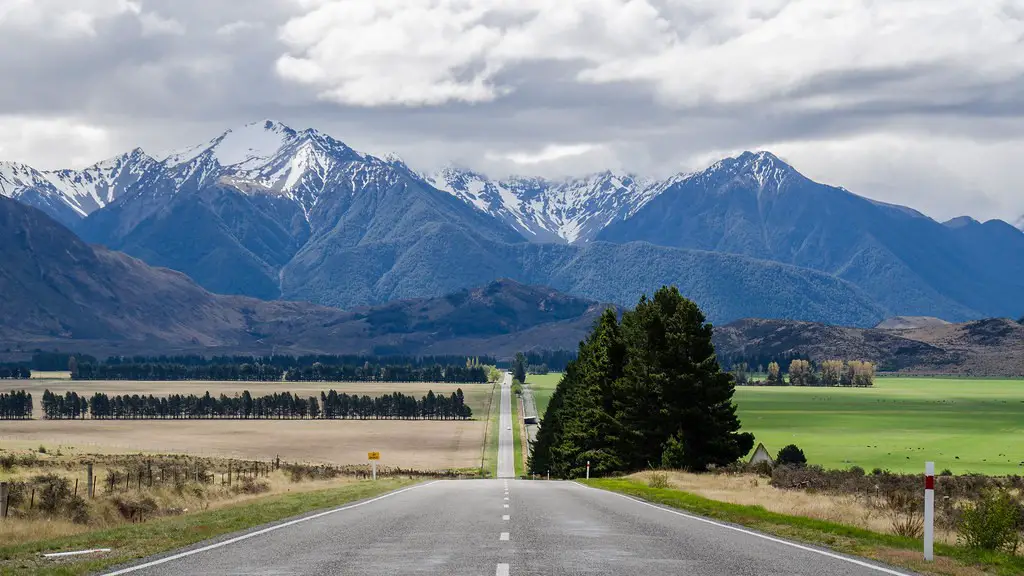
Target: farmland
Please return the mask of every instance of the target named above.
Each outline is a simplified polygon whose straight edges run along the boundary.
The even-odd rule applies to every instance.
[[[551,397],[562,375],[561,373],[549,373],[542,375],[537,375],[531,374],[527,376],[527,382],[531,388],[539,415],[543,417]]]
[[[955,473],[1024,474],[1024,380],[985,380],[918,378],[879,378],[871,389],[780,387],[739,387],[735,397],[744,430],[750,432],[773,453],[788,443],[796,444],[804,450],[809,462],[831,468],[845,468],[855,465],[870,470],[877,467],[894,471],[916,472],[922,470],[924,460],[935,460],[937,470],[949,469]]]
[[[381,451],[384,465],[419,469],[474,468],[479,466],[485,423],[486,402],[492,388],[490,384],[384,383],[328,383],[74,381],[41,379],[8,383],[10,387],[29,390],[36,399],[36,421],[0,421],[0,447],[19,449],[44,447],[76,453],[182,453],[233,458],[270,459],[278,455],[289,460],[346,464],[365,462],[367,450]],[[86,396],[98,391],[114,394],[192,394],[233,395],[247,388],[253,395],[287,391],[306,397],[331,389],[352,394],[379,395],[396,391],[420,396],[431,389],[438,393],[450,394],[460,387],[477,416],[471,421],[319,420],[195,420],[173,421],[149,420],[40,420],[39,399],[45,389],[61,393],[69,389]]]
[[[774,454],[783,446],[792,443],[803,449],[810,463],[832,468],[846,468],[856,465],[869,471],[877,467],[894,471],[916,472],[922,470],[924,460],[935,460],[937,470],[949,469],[955,473],[1024,474],[1024,380],[913,378],[877,378],[874,388],[766,387],[737,387],[735,399],[744,431],[749,431]],[[528,376],[541,415],[561,374]]]

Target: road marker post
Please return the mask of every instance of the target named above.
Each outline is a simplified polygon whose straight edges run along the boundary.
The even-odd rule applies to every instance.
[[[368,452],[368,460],[370,460],[372,464],[372,479],[375,481],[377,478],[377,462],[380,458],[380,453],[377,451]]]
[[[590,462],[588,459],[586,466],[586,479],[589,479],[590,475]]]
[[[0,519],[6,518],[8,514],[9,492],[9,482],[0,482]]]
[[[925,498],[924,521],[924,557],[926,561],[933,561],[934,557],[933,549],[934,527],[934,462],[925,462]]]

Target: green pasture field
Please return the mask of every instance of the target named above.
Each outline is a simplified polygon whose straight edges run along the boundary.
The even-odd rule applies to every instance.
[[[539,416],[543,418],[545,412],[551,397],[556,387],[562,376],[562,373],[553,372],[545,375],[539,375],[527,374],[527,383],[531,388]]]
[[[755,442],[763,442],[773,456],[781,447],[792,443],[803,449],[810,463],[830,468],[846,468],[857,465],[869,472],[875,468],[901,472],[923,472],[925,460],[934,460],[937,472],[948,469],[957,474],[972,472],[995,475],[1024,474],[1024,380],[950,378],[880,377],[873,388],[764,387],[738,387],[734,396],[743,431],[755,433]],[[533,390],[539,413],[543,414],[561,374],[552,373],[547,375],[529,375],[527,380]]]
[[[937,471],[948,469],[957,474],[970,472],[997,475],[1024,473],[1024,380],[921,378],[878,378],[872,388],[737,387],[735,398],[743,430],[754,433],[757,442],[763,442],[773,455],[785,445],[793,443],[804,450],[809,463],[831,468],[847,468],[856,464],[869,472],[876,467],[901,472],[923,472],[925,461],[934,460]]]

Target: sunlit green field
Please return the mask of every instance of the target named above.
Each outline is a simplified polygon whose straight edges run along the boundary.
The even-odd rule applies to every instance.
[[[923,471],[925,461],[934,460],[937,470],[949,469],[956,473],[1024,474],[1024,380],[987,380],[916,378],[879,378],[874,388],[862,389],[781,387],[737,387],[735,398],[744,431],[752,432],[773,454],[786,444],[794,443],[804,450],[809,462],[831,468],[845,468],[856,464],[869,471],[876,467],[898,471],[914,472]]]
[[[744,431],[749,431],[774,454],[785,445],[792,443],[803,449],[810,463],[832,468],[845,468],[856,465],[869,471],[876,468],[910,472],[923,471],[925,461],[934,460],[937,471],[948,469],[956,473],[1024,474],[1024,380],[913,378],[879,378],[871,389],[781,387],[738,387],[734,397]],[[542,415],[561,374],[527,377]]]
[[[551,373],[544,375],[527,375],[527,382],[532,390],[534,397],[538,414],[543,417],[551,397],[562,375],[561,373]]]

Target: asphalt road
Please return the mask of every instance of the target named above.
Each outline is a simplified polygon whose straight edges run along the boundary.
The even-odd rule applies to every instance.
[[[288,524],[157,559],[111,573],[159,575],[188,574],[261,575],[265,574],[346,575],[430,574],[435,575],[599,575],[788,576],[875,576],[902,572],[704,520],[575,483],[500,479],[468,481],[441,481],[421,485]]]
[[[512,427],[512,404],[511,395],[512,375],[506,371],[501,387],[498,446],[497,478],[515,478],[514,457],[514,444]]]

